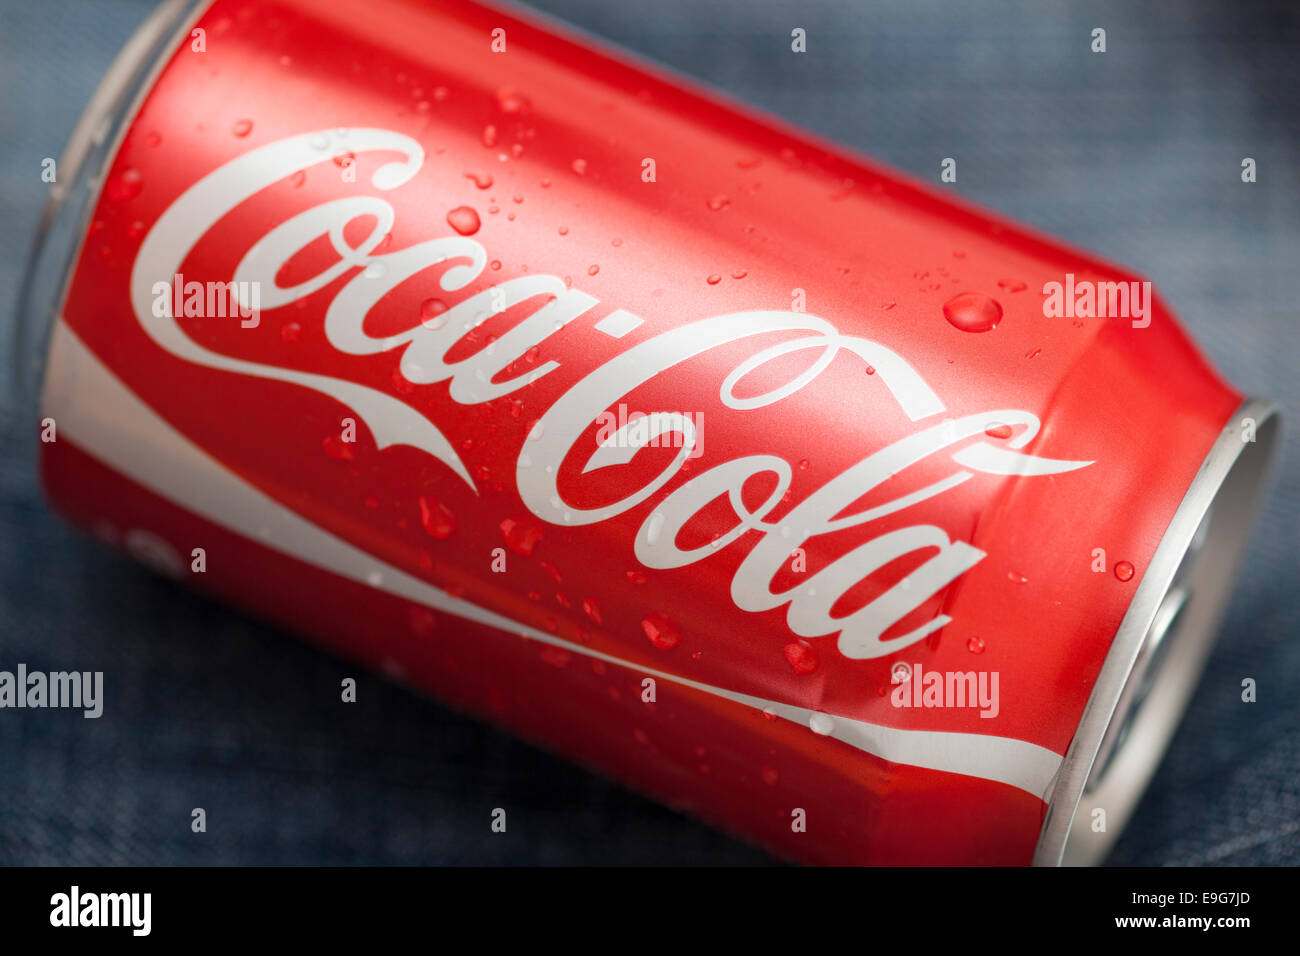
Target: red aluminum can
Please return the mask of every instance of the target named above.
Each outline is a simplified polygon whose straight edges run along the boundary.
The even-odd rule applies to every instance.
[[[1276,433],[1272,406],[1237,394],[1204,361],[1160,298],[1132,274],[528,16],[463,2],[218,0],[162,6],[115,65],[70,143],[34,267],[20,360],[38,398],[42,485],[59,512],[155,566],[795,860],[818,863],[1016,864],[1099,861],[1129,815],[1187,701],[1221,614]]]

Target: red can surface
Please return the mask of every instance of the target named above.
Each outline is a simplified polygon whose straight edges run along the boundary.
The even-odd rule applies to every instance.
[[[821,863],[1014,864],[1097,861],[1128,816],[1184,705],[1215,629],[1275,435],[1270,406],[1238,395],[1206,364],[1148,282],[544,24],[467,2],[218,0],[163,8],[97,97],[69,151],[86,185],[88,217],[50,319],[41,395],[42,479],[50,501],[69,518],[166,571],[796,860]]]

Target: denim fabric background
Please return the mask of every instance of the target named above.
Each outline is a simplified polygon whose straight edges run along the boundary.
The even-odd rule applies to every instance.
[[[1293,3],[954,3],[945,0],[613,3],[608,0],[541,0],[539,8],[919,176],[936,179],[941,157],[959,158],[958,192],[1150,275],[1219,368],[1240,387],[1279,401],[1292,429],[1299,418],[1300,150],[1297,121],[1300,27]],[[68,712],[0,711],[0,863],[759,863],[766,855],[376,677],[363,677],[357,707],[337,706],[338,682],[353,669],[282,634],[168,583],[82,537],[45,511],[28,461],[8,436],[0,460],[0,668],[105,670],[107,714],[94,722]],[[1300,860],[1300,629],[1297,625],[1300,475],[1290,440],[1216,650],[1182,728],[1111,862],[1129,864],[1294,864]],[[0,321],[11,323],[13,295],[44,194],[39,160],[56,155],[114,54],[152,6],[147,0],[2,0],[0,21]],[[509,835],[489,835],[488,812],[510,807]],[[1244,675],[1259,680],[1259,703],[1246,706],[1237,695]],[[208,811],[208,833],[191,834],[188,813],[197,805]],[[1089,33],[1097,25],[1108,31],[1108,53],[1090,54]],[[788,52],[793,26],[808,30],[807,55]],[[1259,182],[1240,183],[1240,160],[1257,159]]]

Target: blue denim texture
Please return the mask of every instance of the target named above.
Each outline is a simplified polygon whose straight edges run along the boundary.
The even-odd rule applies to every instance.
[[[1300,134],[1294,106],[1300,83],[1300,20],[1293,4],[952,2],[940,0],[660,2],[650,7],[597,0],[540,0],[538,8],[912,174],[934,180],[943,156],[959,158],[957,192],[1146,273],[1154,281],[1216,366],[1241,388],[1277,400],[1294,428],[1299,397]],[[343,710],[331,701],[352,667],[168,582],[87,540],[49,514],[39,499],[30,463],[7,432],[0,461],[0,667],[105,670],[108,711],[99,721],[68,712],[0,711],[0,864],[229,863],[746,864],[770,861],[763,853],[372,675],[361,678],[360,704]],[[1206,675],[1151,787],[1110,861],[1122,864],[1294,864],[1300,861],[1300,632],[1294,599],[1300,564],[1300,478],[1294,442],[1286,438],[1275,483]],[[0,332],[13,321],[13,297],[46,188],[39,180],[40,158],[56,155],[114,54],[152,6],[143,0],[4,1],[0,13]],[[491,837],[486,816],[496,806],[511,807],[508,837]],[[1248,155],[1258,162],[1258,183],[1240,183],[1240,161]],[[788,53],[793,27],[807,30],[808,54]],[[207,809],[207,834],[190,833],[190,809]],[[1241,678],[1258,680],[1258,703],[1240,702]],[[1089,52],[1091,29],[1107,29],[1107,53]]]

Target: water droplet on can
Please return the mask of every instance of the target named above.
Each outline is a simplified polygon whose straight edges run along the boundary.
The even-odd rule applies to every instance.
[[[353,456],[352,443],[346,442],[336,435],[328,435],[322,442],[323,449],[329,456],[337,460],[344,461],[351,460]]]
[[[513,87],[501,87],[496,93],[498,108],[504,113],[511,115],[516,115],[526,112],[531,106],[529,98]]]
[[[421,303],[420,312],[420,320],[422,325],[429,330],[435,331],[445,326],[446,322],[444,315],[448,310],[448,306],[443,300],[436,298],[428,298]]]
[[[449,225],[458,233],[462,235],[471,235],[477,232],[481,226],[481,221],[477,212],[469,206],[459,206],[448,212],[446,218]]]
[[[507,544],[515,553],[525,557],[531,556],[537,544],[543,538],[543,530],[540,524],[528,518],[508,519],[502,521],[499,527]]]
[[[820,712],[815,712],[810,715],[809,724],[810,728],[814,733],[824,736],[830,735],[834,729],[834,720],[830,715]]]
[[[421,524],[426,532],[432,537],[438,540],[445,540],[454,532],[456,525],[454,517],[449,509],[434,497],[430,496],[421,496],[418,500]]]
[[[107,190],[108,199],[115,201],[122,201],[132,199],[140,194],[143,188],[142,175],[138,170],[128,168],[110,180]]]
[[[675,647],[680,643],[682,635],[677,625],[664,615],[656,613],[651,613],[643,618],[641,624],[645,635],[655,647],[662,649],[670,649]]]
[[[799,640],[787,643],[783,650],[785,658],[795,673],[802,676],[813,672],[818,668],[819,660],[816,651],[807,641]]]
[[[997,326],[1002,317],[1002,308],[996,300],[978,293],[961,293],[945,302],[942,308],[944,316],[953,327],[966,332],[986,332]]]

